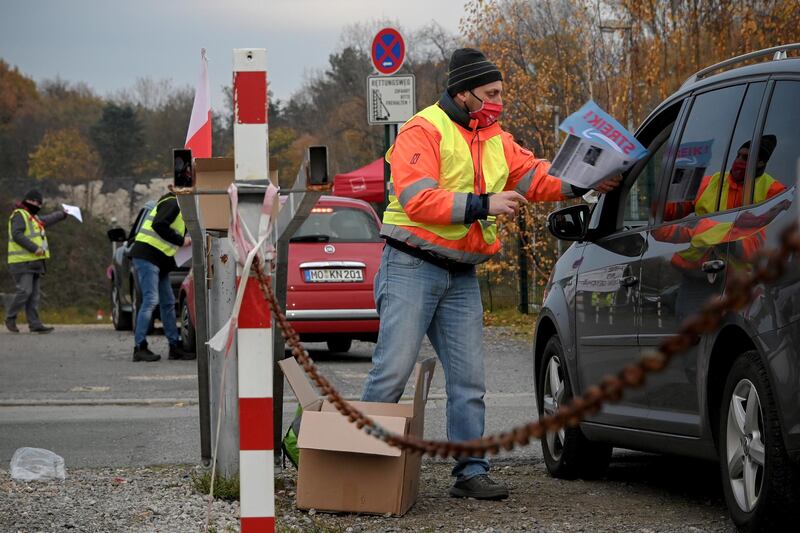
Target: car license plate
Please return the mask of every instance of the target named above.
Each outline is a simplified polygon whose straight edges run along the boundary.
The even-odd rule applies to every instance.
[[[363,282],[363,269],[309,269],[304,271],[304,281],[308,283],[343,282],[343,283],[352,282]]]

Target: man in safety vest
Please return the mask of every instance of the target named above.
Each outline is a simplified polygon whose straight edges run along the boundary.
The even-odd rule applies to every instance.
[[[40,295],[40,279],[46,272],[45,262],[51,255],[44,229],[67,218],[67,214],[64,210],[38,217],[43,201],[42,194],[37,190],[30,190],[25,195],[23,200],[17,204],[9,218],[8,227],[8,267],[16,286],[16,292],[6,311],[5,326],[11,333],[19,333],[16,318],[20,311],[25,310],[30,332],[49,333],[55,328],[43,325],[38,315],[38,307]]]
[[[179,247],[191,245],[191,238],[186,233],[186,227],[175,196],[171,191],[159,199],[157,203],[146,215],[135,237],[135,241],[131,249],[131,255],[142,299],[141,306],[135,319],[133,361],[158,361],[161,357],[148,348],[146,337],[155,307],[160,304],[160,314],[165,334],[169,343],[168,359],[193,360],[197,355],[183,350],[176,324],[175,303],[170,280],[169,273],[176,268],[174,257]]]
[[[447,386],[447,438],[459,441],[480,438],[484,432],[485,388],[481,295],[474,266],[491,258],[500,249],[495,216],[516,214],[520,204],[530,201],[557,201],[586,193],[548,175],[549,163],[539,159],[515,142],[496,122],[502,111],[502,73],[479,51],[467,48],[456,50],[450,59],[447,88],[437,103],[420,111],[401,128],[395,143],[386,156],[391,165],[389,200],[381,232],[387,241],[374,288],[381,328],[362,396],[365,401],[395,402],[400,398],[416,360],[424,335],[428,336],[443,366]],[[460,458],[452,473],[457,479],[450,491],[451,496],[499,500],[508,496],[508,490],[488,477],[489,463],[481,457]],[[613,178],[598,185],[599,192],[608,192],[618,185],[620,178]]]

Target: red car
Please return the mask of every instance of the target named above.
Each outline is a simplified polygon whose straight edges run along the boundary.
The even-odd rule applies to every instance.
[[[377,338],[379,323],[373,295],[373,282],[379,268],[383,242],[379,234],[380,220],[370,205],[362,200],[331,196],[323,196],[290,241],[288,263],[286,315],[304,342],[326,342],[331,352],[348,352],[354,339],[374,342]],[[181,313],[181,333],[185,349],[195,350],[193,275],[191,271],[181,286],[179,297]]]

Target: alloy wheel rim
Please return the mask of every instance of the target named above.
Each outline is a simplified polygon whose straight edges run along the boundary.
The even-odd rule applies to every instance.
[[[763,438],[763,419],[760,401],[756,388],[750,380],[742,379],[737,383],[730,400],[726,425],[726,461],[729,482],[738,507],[745,512],[751,512],[757,504],[763,484],[765,461],[765,448]]]
[[[543,411],[545,415],[554,416],[557,412],[560,405],[563,401],[565,392],[564,376],[560,361],[557,356],[553,356],[548,363],[544,380],[543,399]],[[545,439],[548,450],[552,458],[556,461],[560,460],[563,451],[565,440],[565,428],[554,432],[547,432]]]
[[[189,334],[188,336],[189,330],[189,314],[187,305],[183,304],[181,307],[181,329],[182,337],[184,341],[188,340]]]

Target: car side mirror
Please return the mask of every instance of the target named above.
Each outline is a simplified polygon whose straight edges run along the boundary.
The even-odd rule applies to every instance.
[[[548,217],[548,230],[557,238],[561,240],[574,241],[580,241],[585,239],[591,210],[589,205],[584,204],[578,204],[561,209],[552,213]]]
[[[115,227],[107,230],[107,236],[111,242],[120,243],[127,241],[127,235],[124,229],[119,227]]]

